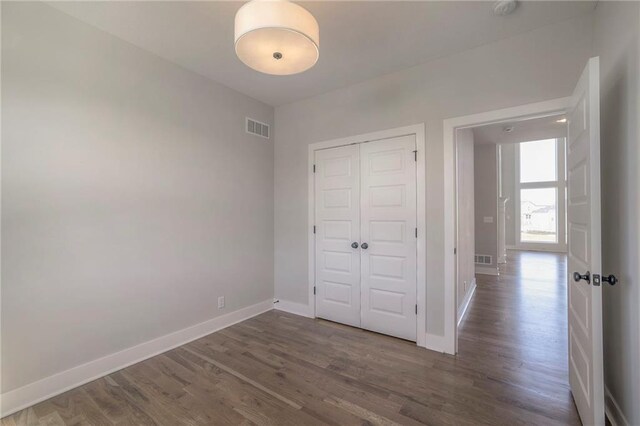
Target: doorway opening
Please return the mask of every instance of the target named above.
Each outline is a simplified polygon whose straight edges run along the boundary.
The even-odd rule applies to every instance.
[[[456,275],[457,325],[460,325],[476,288],[480,276],[499,276],[509,264],[515,250],[524,251],[544,251],[565,254],[567,245],[566,217],[567,207],[566,158],[565,152],[567,129],[565,115],[560,114],[531,118],[526,118],[465,128],[457,130],[455,143],[456,157]],[[521,261],[531,256],[515,256]]]
[[[530,377],[517,382],[533,392],[545,393],[551,399],[544,404],[553,405],[554,411],[564,413],[563,422],[579,424],[579,416],[569,392],[567,266],[566,213],[567,193],[565,148],[567,135],[566,115],[562,112],[533,118],[528,117],[460,129],[456,130],[456,191],[457,273],[456,278],[458,354],[461,358],[482,355],[482,362],[489,368],[494,367],[497,359],[516,365]]]
[[[599,57],[589,59],[576,85],[572,97],[444,120],[444,157],[445,263],[445,349],[454,355],[458,350],[458,308],[456,294],[460,284],[457,280],[459,256],[456,251],[460,240],[458,221],[457,182],[456,177],[458,163],[456,134],[461,130],[485,125],[548,117],[565,114],[568,128],[566,138],[566,238],[568,275],[565,279],[567,308],[567,343],[569,387],[581,420],[586,424],[604,424],[604,388],[602,332],[602,284],[606,282],[612,285],[617,281],[603,275],[601,259],[600,148]],[[544,233],[549,240],[549,233],[557,243],[562,240],[562,233],[557,224],[541,233],[542,225],[534,227],[529,224],[524,234]],[[524,182],[519,176],[520,189],[546,189],[542,188],[521,188],[525,184],[555,182],[556,191],[559,182],[539,179],[535,182]],[[520,223],[518,240],[523,241],[523,229]],[[524,235],[524,242],[534,243],[529,235]],[[537,241],[538,244],[548,244],[554,241]],[[561,218],[557,211],[554,215],[558,222]],[[551,139],[545,136],[536,140]],[[562,204],[557,200],[556,209]],[[525,302],[520,297],[517,302]],[[563,176],[556,170],[558,176]]]

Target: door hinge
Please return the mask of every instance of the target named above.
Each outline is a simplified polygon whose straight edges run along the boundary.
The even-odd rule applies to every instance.
[[[313,290],[313,294],[316,295],[316,288],[314,285]]]
[[[314,163],[313,168],[313,173],[316,173],[316,166]]]
[[[313,233],[316,234],[316,227],[314,224],[313,229]]]
[[[418,229],[416,226],[415,231],[415,236],[417,239],[418,235]]]
[[[417,315],[418,311],[418,306],[416,303],[415,308],[415,312]]]
[[[457,254],[457,248],[454,248],[454,255]]]
[[[414,155],[414,161],[417,162],[417,152],[419,151],[415,150],[413,151]]]

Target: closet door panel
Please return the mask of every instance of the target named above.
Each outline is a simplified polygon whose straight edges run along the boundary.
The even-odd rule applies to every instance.
[[[360,146],[361,185],[361,242],[367,245],[361,245],[361,310],[362,327],[374,331],[416,341],[416,254],[417,250],[416,227],[416,166],[414,158],[415,135],[401,137],[365,143]]]
[[[359,145],[347,146],[317,151],[315,155],[315,216],[316,230],[315,241],[316,277],[316,316],[322,318],[354,326],[360,327],[360,249],[351,247],[354,242],[360,243],[360,178]]]

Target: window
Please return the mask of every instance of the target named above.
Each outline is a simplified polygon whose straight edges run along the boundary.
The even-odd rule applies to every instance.
[[[555,139],[545,140],[521,143],[520,146],[520,183],[543,182],[557,181],[557,148]]]
[[[564,139],[547,139],[536,141],[526,142],[519,144],[518,153],[518,167],[519,171],[516,175],[516,180],[519,212],[518,229],[520,245],[566,245],[565,214],[564,143]]]
[[[557,190],[554,188],[541,188],[537,189],[520,189],[521,217],[521,241],[526,242],[540,242],[557,243]]]

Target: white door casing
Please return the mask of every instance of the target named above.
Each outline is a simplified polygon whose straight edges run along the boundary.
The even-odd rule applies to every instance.
[[[361,185],[361,319],[363,328],[410,340],[416,341],[416,236],[416,163],[414,158],[416,147],[415,134],[365,143],[360,145]]]
[[[498,123],[510,123],[517,120],[542,117],[546,116],[551,117],[566,112],[570,101],[569,97],[555,99],[469,115],[450,118],[443,120],[443,152],[444,192],[444,225],[443,230],[444,242],[442,254],[444,258],[444,336],[436,340],[432,337],[427,340],[436,341],[437,345],[427,343],[426,346],[454,355],[457,351],[458,335],[457,322],[456,278],[457,274],[456,259],[456,248],[458,243],[456,233],[456,172],[457,168],[456,155],[456,130]]]
[[[315,172],[316,262],[316,316],[360,328],[360,250],[351,247],[353,242],[360,243],[360,183],[359,144],[317,151],[315,155]]]
[[[593,273],[600,274],[601,266],[600,162],[599,107],[599,61],[597,57],[590,59],[574,91],[568,111],[567,165],[568,175],[568,307],[569,375],[571,390],[583,425],[604,425],[603,343],[602,338],[602,289],[599,278],[594,279]],[[591,275],[591,283],[583,279],[575,281],[573,276],[575,272],[585,276],[588,270]]]

